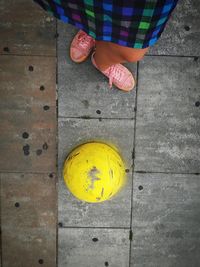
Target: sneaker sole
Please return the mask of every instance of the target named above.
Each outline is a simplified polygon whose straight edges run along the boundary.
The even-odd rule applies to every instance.
[[[77,63],[81,63],[85,61],[89,56],[89,55],[81,57],[81,58],[77,60],[73,58],[71,51],[70,52],[70,57],[73,62]]]

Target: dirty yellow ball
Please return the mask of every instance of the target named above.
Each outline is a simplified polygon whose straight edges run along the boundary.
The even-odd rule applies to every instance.
[[[125,170],[125,166],[123,161],[117,149],[113,146],[100,142],[90,142],[81,145],[75,148],[68,156],[65,161],[63,171],[63,175],[66,185],[71,193],[80,200],[88,202],[102,202],[111,198],[123,187],[126,181]]]

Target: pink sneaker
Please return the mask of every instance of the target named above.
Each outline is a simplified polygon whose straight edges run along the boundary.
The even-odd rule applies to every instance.
[[[95,45],[95,40],[90,36],[88,34],[81,30],[80,29],[73,39],[70,48],[70,56],[73,62],[80,63],[84,61],[88,57],[90,53],[93,49]]]
[[[124,91],[129,91],[133,89],[135,85],[135,81],[132,74],[126,67],[121,64],[115,64],[111,66],[104,71],[101,71],[97,66],[95,62],[94,57],[95,52],[94,52],[91,57],[91,60],[94,66],[107,77],[109,78],[109,84],[111,89],[113,83],[117,88],[118,88]]]

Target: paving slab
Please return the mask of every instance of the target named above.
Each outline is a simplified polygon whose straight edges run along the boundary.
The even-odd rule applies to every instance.
[[[55,74],[56,64],[55,59],[47,57],[11,56],[2,55],[0,58],[0,111],[1,116],[0,135],[1,142],[0,147],[1,152],[0,157],[0,171],[11,171],[16,172],[20,171],[37,172],[55,172],[56,166],[56,159],[55,155],[56,151],[56,90],[55,86],[56,82],[56,72]]]
[[[2,259],[3,267],[9,267],[13,266],[18,267],[25,267],[30,266],[35,267],[40,265],[48,267],[55,267],[56,261],[56,224],[57,220],[56,215],[56,188],[55,176],[49,178],[48,174],[32,174],[0,173],[1,183],[1,210],[2,232]]]
[[[58,260],[58,267],[75,267],[79,266],[83,267],[104,266],[127,267],[129,266],[129,230],[117,229],[77,229],[79,228],[74,229],[70,228],[71,229],[59,229]]]
[[[136,126],[135,171],[160,172],[191,173],[200,173],[200,97],[199,92],[200,74],[200,63],[192,58],[155,57],[148,57],[139,65],[139,76]]]
[[[135,89],[130,92],[126,93],[113,87],[113,89],[110,89],[108,83],[108,79],[103,75],[94,67],[89,58],[86,62],[79,64],[72,62],[69,56],[69,48],[72,40],[78,30],[73,26],[60,22],[58,25],[58,31],[59,35],[58,40],[58,88],[59,104],[58,108],[59,112],[59,116],[66,117],[81,117],[83,116],[95,118],[101,117],[106,118],[134,118],[135,97],[136,93]],[[136,70],[136,64],[133,63],[125,64],[134,74],[136,78],[137,71]]]
[[[8,0],[2,0],[0,3],[0,30],[1,34],[0,45],[0,54],[7,54],[30,55],[45,55],[56,56],[56,40],[55,36],[56,32],[56,20],[40,8],[37,4],[30,0],[22,0],[18,1]]]
[[[59,119],[59,139],[58,156],[59,178],[59,203],[58,207],[59,213],[59,221],[65,226],[83,226],[92,227],[90,226],[99,227],[130,227],[131,189],[132,157],[133,146],[134,120],[107,120],[103,119],[100,121],[97,119],[90,119],[86,120],[82,119],[68,119]],[[92,140],[97,140],[113,144],[118,148],[126,164],[126,168],[130,170],[127,174],[128,177],[126,185],[121,192],[108,201],[95,204],[83,202],[76,199],[68,190],[64,184],[62,173],[62,168],[66,157],[73,148],[80,144]]]
[[[154,47],[150,48],[149,54],[154,55],[170,55],[193,56],[200,56],[199,44],[200,42],[200,32],[199,28],[200,22],[200,15],[199,17],[200,10],[200,6],[198,1],[188,0],[180,0],[177,5],[177,6],[173,12],[171,17],[161,37]]]
[[[200,212],[199,208],[200,202],[199,194],[200,188],[200,176],[188,174],[159,174],[151,173],[141,174],[135,173],[133,181],[133,218],[132,223],[133,237],[131,255],[131,266],[138,267],[170,267],[174,266],[179,267],[187,267],[189,266],[196,267],[200,266],[199,250],[200,244]]]

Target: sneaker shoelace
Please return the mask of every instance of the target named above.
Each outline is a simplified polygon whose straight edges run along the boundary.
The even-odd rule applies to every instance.
[[[80,33],[77,38],[79,42],[80,47],[85,50],[87,50],[91,48],[91,43],[94,42],[92,37],[91,37],[84,33]]]
[[[113,65],[109,67],[108,71],[109,81],[109,85],[111,89],[112,87],[113,81],[114,79],[118,81],[119,82],[121,82],[123,77],[123,70],[121,69],[119,64],[115,64],[117,65]]]

